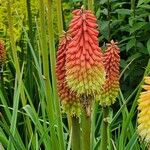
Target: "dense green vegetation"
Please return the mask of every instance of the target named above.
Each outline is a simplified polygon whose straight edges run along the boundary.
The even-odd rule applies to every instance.
[[[7,59],[2,67],[0,67],[0,149],[17,150],[35,149],[60,150],[71,149],[71,138],[76,136],[72,132],[71,126],[69,121],[70,117],[61,111],[56,83],[56,75],[55,71],[56,61],[56,52],[58,47],[59,39],[63,30],[67,31],[72,15],[71,13],[74,9],[79,8],[84,4],[87,8],[92,9],[97,19],[98,27],[100,32],[99,37],[99,44],[104,52],[106,48],[106,43],[112,39],[118,41],[121,53],[120,54],[121,59],[120,66],[120,87],[118,96],[116,102],[109,109],[109,113],[107,133],[109,141],[106,147],[110,150],[146,150],[146,144],[140,140],[137,131],[137,102],[141,89],[141,85],[143,82],[143,77],[149,74],[150,70],[150,63],[149,59],[150,49],[150,0],[87,0],[34,0],[0,0],[0,39],[4,41],[7,54]],[[102,108],[94,102],[91,120],[91,149],[98,150],[101,142],[101,129],[103,117]],[[93,6],[89,5],[94,2]],[[81,141],[86,140],[81,138]],[[79,139],[81,137],[75,137]]]

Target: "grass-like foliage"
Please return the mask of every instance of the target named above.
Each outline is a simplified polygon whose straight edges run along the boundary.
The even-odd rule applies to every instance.
[[[143,87],[149,92],[149,80],[148,85],[142,86],[144,77],[149,75],[150,71],[150,63],[149,59],[150,49],[150,0],[117,0],[113,1],[109,0],[0,0],[0,150],[67,150],[148,150],[150,138],[149,131],[149,104],[150,97],[144,92],[141,93]]]

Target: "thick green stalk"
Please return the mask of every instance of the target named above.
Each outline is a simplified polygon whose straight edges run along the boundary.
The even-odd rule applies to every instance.
[[[43,74],[45,78],[45,90],[47,106],[47,111],[49,120],[51,123],[50,131],[52,140],[51,139],[52,143],[52,148],[54,149],[58,149],[56,148],[60,145],[57,144],[57,139],[56,137],[54,125],[55,123],[54,118],[55,120],[54,115],[55,111],[53,98],[51,85],[50,81],[49,72],[50,74],[49,69],[50,71],[49,62],[48,55],[47,36],[45,28],[46,28],[45,13],[45,5],[43,1],[44,0],[40,0],[39,3],[40,17],[40,21],[41,37],[41,48],[43,64]],[[50,28],[52,28],[51,26]]]
[[[48,26],[49,26],[48,30],[49,34],[48,33],[49,37],[49,41],[50,55],[51,72],[52,80],[52,84],[54,100],[55,113],[55,117],[57,122],[58,127],[57,129],[58,133],[59,145],[61,150],[65,150],[64,138],[63,131],[63,124],[62,120],[60,104],[58,96],[57,86],[56,79],[56,69],[55,71],[56,63],[56,54],[54,38],[54,33],[53,18],[52,13],[53,15],[52,4],[52,0],[48,0]]]
[[[87,0],[83,0],[83,4],[86,10],[87,6]]]
[[[108,140],[108,135],[107,137],[108,129],[108,121],[109,109],[110,108],[106,107],[101,108],[103,109],[103,119],[101,129],[101,142],[100,149],[98,150],[107,150]]]
[[[109,21],[108,26],[108,41],[112,40],[109,38],[111,38],[110,27],[110,22],[111,18],[110,13],[111,9],[110,11],[111,4],[110,6],[110,0],[107,0],[107,8],[108,12],[107,19]]]
[[[94,0],[88,0],[88,9],[92,11],[94,11]]]
[[[61,1],[63,0],[55,0],[56,2],[57,18],[57,23],[59,36],[63,35],[62,34],[63,29],[63,25],[62,12],[62,7],[61,6],[62,2]]]
[[[90,145],[91,131],[91,115],[88,115],[86,109],[83,108],[82,115],[82,150],[90,150]]]
[[[72,150],[80,150],[81,149],[80,140],[80,127],[79,118],[77,117],[72,117]]]

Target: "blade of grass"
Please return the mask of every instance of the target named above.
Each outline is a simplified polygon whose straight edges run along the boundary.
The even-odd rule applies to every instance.
[[[133,135],[135,131],[134,126],[131,121],[128,126],[129,126],[129,132],[125,132],[129,134],[126,134],[126,140],[127,138],[128,136],[130,141],[130,137],[132,137],[132,135]],[[125,123],[127,117],[129,114],[128,110],[126,104],[122,112],[123,116],[123,123],[122,124],[124,124],[124,121]],[[119,90],[119,94],[121,98],[118,100],[120,100],[124,103],[125,103],[125,99],[124,98],[121,90]],[[134,148],[139,149],[139,147],[138,143],[136,143],[136,147]]]
[[[16,47],[14,38],[13,25],[12,9],[11,4],[12,6],[12,2],[11,0],[7,0],[7,8],[8,12],[7,10],[8,14],[7,12],[8,18],[8,27],[10,40],[12,51],[14,66],[16,70],[16,73],[19,80],[21,74],[20,69],[19,60],[17,54],[17,49]],[[25,124],[27,125],[28,133],[29,134],[25,134],[29,137],[33,134],[32,127],[29,120],[27,119],[25,119]],[[21,100],[23,107],[26,103],[26,100],[23,89],[21,89]]]
[[[46,99],[47,103],[47,111],[49,119],[49,121],[50,121],[52,125],[50,129],[51,137],[53,140],[51,141],[52,143],[53,148],[51,149],[58,149],[59,144],[55,144],[58,143],[55,132],[55,130],[54,123],[55,125],[54,117],[55,113],[54,115],[55,110],[53,98],[51,84],[50,85],[49,68],[48,51],[47,40],[47,36],[45,28],[46,27],[45,12],[45,2],[42,1],[44,0],[40,0],[39,2],[40,18],[40,26],[41,34],[40,32],[41,38],[41,48],[43,64],[43,74],[45,78]]]
[[[107,135],[108,127],[108,121],[109,109],[110,108],[106,107],[101,109],[103,109],[103,117],[101,131],[101,139],[100,150],[107,150],[108,140],[108,133]]]
[[[7,123],[4,118],[4,115],[3,117],[1,113],[0,115],[0,125],[9,136],[11,140],[11,141],[14,146],[16,150],[21,150],[19,149],[23,150],[27,150],[26,149],[24,145],[22,145],[22,142],[21,144],[19,139],[18,141],[18,136],[16,137],[13,136]]]
[[[122,125],[122,129],[119,143],[119,148],[120,150],[123,146],[124,148],[124,145],[125,133],[128,127],[128,125],[132,119],[132,118],[134,114],[135,109],[137,105],[137,100],[139,97],[139,95],[141,91],[141,88],[142,87],[140,86],[136,95],[135,99],[134,100],[128,116],[126,119],[125,123]],[[149,59],[147,66],[145,70],[144,76],[146,76],[150,71],[150,61]],[[140,84],[141,85],[143,84],[143,79]]]
[[[52,13],[53,15],[52,8],[52,0],[48,0],[48,12],[47,16],[48,20],[48,24],[49,28],[48,29],[49,37],[49,41],[50,57],[51,70],[52,82],[53,93],[55,112],[56,110],[55,115],[57,122],[58,127],[57,130],[59,142],[60,148],[61,150],[65,150],[64,138],[63,131],[63,126],[61,113],[60,104],[58,97],[56,78],[56,69],[55,71],[56,63],[56,55],[55,46],[54,37],[54,33],[53,28],[54,30],[53,24],[53,20]],[[62,12],[59,12],[60,14],[57,15],[61,15],[61,13]]]
[[[125,146],[125,150],[134,149],[133,146],[134,148],[136,141],[137,143],[138,137],[138,136],[136,132],[134,132],[134,133],[131,137],[126,147]],[[137,147],[136,150],[138,150]]]
[[[71,145],[72,133],[72,129],[71,127],[70,131],[68,144],[67,150],[70,150],[71,149]]]
[[[7,147],[8,143],[8,140],[1,127],[0,128],[0,143],[5,147]]]
[[[4,109],[7,117],[10,123],[11,123],[11,113],[8,106],[7,101],[4,96],[0,88],[0,97],[1,103],[5,106]],[[16,128],[16,135],[19,142],[22,148],[23,147],[24,149],[24,146],[23,141],[22,141],[18,131],[17,130]],[[13,109],[12,108],[12,110],[13,110]]]
[[[47,133],[42,140],[43,141],[46,148],[47,149],[51,149],[51,144],[50,140],[52,140],[49,136],[49,131],[46,132],[47,127],[46,129],[44,128],[43,127],[40,122],[41,121],[43,122],[44,121],[39,119],[38,114],[37,114],[31,99],[26,89],[25,88],[25,92],[26,94],[30,105],[26,105],[24,109],[24,106],[23,108],[27,113],[29,117],[30,117],[33,122],[35,126],[36,128],[37,126],[37,130],[41,135],[41,136],[46,133]],[[49,125],[48,121],[47,124]]]
[[[17,114],[18,110],[19,100],[21,89],[22,82],[22,78],[24,66],[23,64],[22,70],[20,76],[20,77],[18,80],[16,75],[15,86],[14,92],[13,105],[13,112],[11,120],[10,131],[11,132],[13,137],[15,136],[17,125]],[[11,142],[11,140],[9,140],[8,144],[8,148],[6,149],[11,150],[13,149],[12,145],[13,146]]]
[[[91,120],[92,120],[91,123],[91,145],[90,143],[91,148],[89,149],[93,150],[96,143],[95,135],[95,131],[96,127],[95,128],[96,116],[98,108],[98,105],[94,100],[92,108],[93,112],[92,110],[92,114],[91,117],[92,115]]]

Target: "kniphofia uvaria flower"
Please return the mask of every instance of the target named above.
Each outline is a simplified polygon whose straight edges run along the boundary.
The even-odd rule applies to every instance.
[[[94,15],[91,11],[81,8],[74,11],[73,12],[73,18],[70,24],[69,29],[70,35],[71,33],[72,40],[69,44],[68,48],[66,52],[66,78],[68,86],[71,90],[77,92],[78,95],[94,96],[95,94],[100,92],[100,89],[105,80],[105,72],[103,64],[102,55],[101,49],[99,48],[98,35],[99,33],[97,29],[96,17]]]
[[[104,106],[109,106],[114,103],[118,94],[119,86],[119,73],[120,55],[120,50],[117,45],[117,42],[115,42],[112,40],[108,45],[107,43],[107,48],[105,53],[104,54],[104,59],[103,59],[106,72],[106,80],[101,91],[101,94],[97,95],[96,99],[99,100],[100,105],[106,107]]]
[[[80,112],[80,106],[79,99],[74,91],[71,91],[66,82],[66,70],[65,66],[66,60],[66,51],[68,48],[68,44],[70,43],[71,39],[69,33],[64,33],[62,37],[61,38],[57,53],[56,71],[57,77],[57,84],[59,96],[62,104],[63,111],[67,113],[69,113],[69,115],[74,116],[74,115],[79,116]]]

